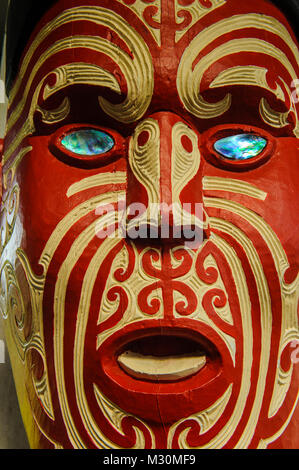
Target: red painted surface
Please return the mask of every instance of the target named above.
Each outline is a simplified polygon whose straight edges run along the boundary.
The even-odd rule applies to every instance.
[[[151,240],[142,240],[134,252],[129,239],[123,239],[106,257],[99,270],[92,294],[84,343],[84,388],[90,413],[103,434],[117,446],[128,448],[135,444],[134,425],[143,432],[147,448],[152,446],[151,429],[155,437],[157,449],[166,447],[169,428],[178,420],[185,418],[176,430],[172,447],[179,447],[179,433],[188,427],[187,442],[191,447],[202,447],[218,435],[232,417],[240,392],[241,380],[244,369],[244,334],[236,283],[227,259],[210,238],[198,256],[195,269],[199,280],[212,288],[203,296],[200,308],[191,287],[180,278],[191,270],[191,255],[183,247],[177,253],[180,267],[173,268],[170,259],[170,243],[158,241],[158,246],[163,246],[160,268],[155,263],[156,252]],[[147,43],[153,59],[155,86],[152,102],[142,119],[156,118],[160,127],[160,149],[161,179],[157,182],[162,200],[170,204],[171,147],[170,130],[176,122],[185,122],[198,136],[202,160],[197,175],[182,189],[181,202],[204,202],[203,197],[222,197],[242,204],[262,218],[274,231],[285,251],[290,267],[285,276],[287,284],[292,283],[298,272],[298,139],[293,135],[294,115],[290,115],[289,125],[281,129],[271,127],[263,122],[258,110],[260,99],[265,97],[283,112],[288,108],[288,103],[278,102],[269,91],[256,87],[242,85],[209,90],[209,85],[219,72],[235,65],[248,64],[263,66],[265,61],[263,54],[233,54],[220,60],[206,72],[200,90],[207,100],[217,101],[231,91],[233,98],[231,110],[218,118],[203,120],[189,114],[178,97],[176,83],[177,69],[182,53],[199,31],[223,18],[229,17],[234,13],[257,13],[268,14],[277,18],[290,29],[282,15],[267,1],[239,2],[232,0],[199,20],[177,44],[174,40],[175,24],[173,1],[162,0],[161,49],[155,42],[138,17],[125,6],[133,1],[116,2],[67,0],[56,4],[41,22],[36,31],[68,6],[96,4],[111,9],[126,19],[139,33]],[[25,140],[33,148],[19,165],[15,179],[21,188],[19,212],[23,228],[22,246],[35,273],[42,274],[38,262],[46,242],[59,222],[73,209],[93,196],[110,191],[126,190],[129,202],[147,202],[146,188],[135,179],[128,162],[128,147],[137,123],[124,124],[106,115],[98,105],[98,95],[115,100],[120,98],[102,88],[72,84],[44,103],[40,93],[39,104],[48,109],[54,109],[65,95],[70,98],[71,112],[64,122],[50,126],[42,122],[40,112],[35,115],[36,133]],[[227,210],[208,207],[206,211],[209,217],[216,217],[232,223],[246,234],[258,254],[265,276],[271,299],[272,316],[271,357],[263,391],[263,399],[249,447],[255,448],[261,440],[273,436],[288,418],[298,393],[299,367],[295,362],[289,390],[277,414],[269,418],[268,413],[276,372],[282,321],[282,304],[280,282],[270,247],[249,221]],[[166,338],[172,349],[171,339],[176,336],[197,341],[207,352],[207,365],[196,375],[174,383],[153,383],[132,378],[118,366],[116,358],[129,342],[140,338],[160,335]],[[50,438],[66,448],[72,447],[61,412],[61,406],[57,390],[53,337],[53,309],[57,275],[73,243],[83,230],[98,217],[91,212],[73,225],[66,233],[54,254],[47,273],[43,302],[43,328],[55,422],[50,419],[34,398],[32,405],[40,426]],[[73,363],[76,321],[83,279],[90,261],[103,241],[95,235],[74,266],[67,287],[64,326],[64,350],[65,386],[72,419],[86,446],[92,449],[95,445],[82,421],[77,402]],[[246,278],[251,305],[253,345],[250,386],[242,415],[225,448],[236,446],[248,422],[257,389],[260,371],[262,306],[259,301],[256,278],[243,246],[227,233],[210,230],[226,241],[237,255]],[[117,145],[104,159],[75,157],[61,147],[59,140],[68,130],[84,126],[111,131]],[[244,163],[223,161],[211,148],[216,136],[234,134],[236,130],[252,130],[268,139],[268,146],[261,155]],[[81,48],[59,52],[41,65],[35,80],[26,95],[25,115],[37,84],[49,71],[62,64],[74,61],[97,64],[120,77],[122,92],[126,93],[126,83],[118,66],[108,57],[88,49]],[[130,302],[122,283],[131,276],[138,252],[144,273],[154,278],[152,284],[140,290],[134,301],[148,319],[135,321],[110,335],[97,351],[96,336],[118,324]],[[92,31],[88,22],[74,21],[51,32],[39,46],[23,78],[23,85],[10,106],[10,114],[23,96],[29,73],[44,50],[51,44],[71,34],[106,36],[125,51],[128,46],[106,28],[94,25]],[[127,247],[129,258],[127,272],[115,271],[114,275],[119,283],[107,293],[111,301],[120,298],[119,308],[105,321],[97,325],[100,305],[113,260],[123,247]],[[217,190],[203,190],[202,181],[205,176],[232,178],[252,184],[268,194],[264,201],[239,194]],[[197,421],[189,416],[209,408],[232,383],[232,394],[217,424],[202,435]],[[108,178],[104,185],[86,190],[67,198],[66,193],[71,184],[89,176],[125,170],[128,175],[128,184],[113,184]],[[123,435],[116,430],[99,409],[93,390],[94,383],[98,385],[106,397],[131,416],[123,420]],[[262,39],[270,38],[271,43],[288,54],[281,38],[261,30],[248,28],[220,37],[201,52],[201,58],[222,42],[251,35]],[[299,448],[299,411],[298,406],[282,435],[269,446],[275,448]],[[266,79],[275,86],[277,76],[289,83],[290,77],[279,61],[274,60]],[[232,337],[236,345],[235,365],[219,330]],[[215,308],[228,304],[232,313],[233,325],[220,318]],[[197,308],[202,309],[217,328],[190,318]],[[5,147],[12,142],[24,121],[21,114],[6,138]],[[152,319],[161,306],[159,299],[150,300],[150,296],[158,287],[162,293],[163,319]],[[147,21],[155,26],[155,6],[149,5],[143,13]],[[219,270],[205,267],[205,261],[212,253]],[[187,301],[174,305],[173,292],[181,292]],[[286,370],[291,366],[290,354],[285,352],[283,366]],[[213,286],[220,274],[226,291]],[[41,359],[34,353],[31,360],[38,370]],[[53,446],[42,436],[40,447]],[[186,136],[182,143],[186,151],[191,147]],[[181,26],[188,24],[189,16],[185,13]],[[201,1],[202,5],[209,9],[211,2]],[[140,142],[146,144],[147,136],[141,135]],[[144,247],[153,248],[143,254]],[[291,58],[297,72],[298,64]],[[191,3],[181,1],[181,6]],[[212,235],[207,230],[206,239]]]

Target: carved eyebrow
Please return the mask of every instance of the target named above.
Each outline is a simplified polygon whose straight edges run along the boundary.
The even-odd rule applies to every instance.
[[[231,94],[227,94],[222,100],[216,103],[210,103],[204,100],[199,91],[205,72],[214,64],[221,59],[232,54],[253,52],[257,55],[263,54],[280,63],[283,71],[291,77],[291,81],[296,80],[298,73],[299,52],[297,47],[286,27],[275,18],[264,15],[253,13],[254,14],[238,15],[224,19],[208,27],[199,33],[191,42],[182,55],[177,74],[177,89],[185,108],[192,114],[202,119],[211,119],[222,115],[230,108],[232,100]],[[219,73],[210,84],[209,88],[215,88],[234,85],[255,85],[267,90],[283,101],[290,102],[288,113],[279,113],[273,110],[264,98],[260,101],[260,113],[264,122],[274,127],[283,127],[288,124],[287,119],[288,115],[291,111],[295,111],[296,121],[294,135],[299,136],[299,124],[298,113],[291,99],[292,92],[290,88],[280,76],[279,80],[283,87],[276,83],[276,89],[271,88],[267,80],[268,68],[252,64],[231,67]],[[225,42],[197,61],[199,54],[216,40],[224,36]],[[250,28],[250,37],[226,40],[226,34]],[[277,47],[271,40],[273,33],[285,42],[284,50]],[[254,30],[263,30],[270,34],[264,40],[254,36]]]
[[[270,91],[278,100],[285,101],[285,95],[283,90],[279,84],[279,82],[283,83],[286,90],[287,85],[280,76],[275,89],[270,88],[267,79],[268,69],[257,66],[249,65],[247,66],[238,66],[232,67],[221,72],[219,74],[210,85],[210,88],[215,88],[235,85],[256,86],[262,89]],[[290,109],[285,112],[280,112],[272,109],[265,97],[260,98],[259,111],[261,118],[264,122],[272,127],[279,128],[283,128],[289,124],[288,119]]]
[[[114,104],[99,96],[99,104],[106,114],[123,123],[133,122],[141,118],[148,108],[152,97],[154,86],[154,75],[151,55],[147,45],[140,35],[129,25],[127,21],[115,12],[98,6],[73,8],[64,12],[43,28],[34,40],[24,58],[20,71],[19,77],[10,95],[10,112],[7,124],[7,136],[20,119],[24,120],[24,124],[16,137],[5,151],[4,162],[8,160],[18,147],[26,135],[32,134],[35,130],[33,116],[36,110],[43,112],[38,106],[38,97],[46,78],[54,71],[56,78],[56,83],[52,86],[46,86],[44,90],[44,98],[49,96],[59,89],[74,83],[85,83],[105,86],[119,93],[120,89],[118,82],[112,73],[99,66],[78,62],[63,65],[48,72],[33,89],[33,85],[43,63],[59,52],[70,48],[79,48],[90,49],[106,56],[118,66],[126,82],[127,90],[125,99],[120,104]],[[88,21],[106,27],[126,45],[131,54],[109,40],[99,36],[75,35],[61,39],[52,45],[42,53],[34,65],[30,70],[30,61],[38,47],[53,30],[71,21]],[[60,120],[65,117],[69,108],[66,104],[58,110],[54,110],[51,119],[55,116]],[[15,100],[23,85],[22,76],[26,75],[29,70],[29,75],[20,101]],[[30,101],[28,115],[23,117],[23,112]]]

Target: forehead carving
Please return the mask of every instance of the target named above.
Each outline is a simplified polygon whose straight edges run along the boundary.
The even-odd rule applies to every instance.
[[[54,8],[35,33],[24,55],[19,74],[11,93],[4,163],[17,154],[18,148],[25,136],[35,133],[34,114],[39,111],[44,122],[48,124],[63,121],[70,112],[69,97],[64,97],[55,109],[48,110],[43,104],[59,91],[65,90],[71,85],[81,84],[99,87],[98,108],[109,117],[125,124],[133,123],[144,117],[154,100],[155,111],[165,107],[165,95],[169,96],[169,103],[175,103],[176,111],[189,114],[193,118],[205,121],[220,117],[237,105],[238,98],[234,98],[234,89],[243,86],[258,87],[260,95],[257,102],[257,112],[264,123],[279,130],[291,125],[295,136],[299,135],[296,88],[292,88],[298,75],[299,53],[292,34],[282,15],[268,3],[258,2],[249,7],[239,7],[234,0],[221,0],[192,2],[188,0],[155,0],[149,5],[139,0],[118,0],[108,4],[101,2],[98,6],[69,2],[69,8],[62,11]],[[211,101],[207,93],[216,92],[217,100],[213,94]],[[85,24],[93,34],[86,34]],[[231,16],[232,6],[237,13]],[[267,14],[262,10],[266,7]]]
[[[298,50],[291,36],[285,27],[273,17],[253,13],[244,15],[236,15],[230,18],[222,19],[199,33],[185,49],[180,62],[177,75],[177,85],[179,94],[186,108],[193,114],[202,118],[212,118],[222,114],[230,108],[231,102],[231,95],[227,95],[222,101],[212,104],[204,101],[198,91],[202,88],[214,88],[235,85],[254,85],[265,89],[274,94],[279,99],[290,103],[290,109],[295,111],[291,102],[291,94],[290,83],[297,78],[299,54]],[[267,102],[263,100],[261,105],[264,121],[271,123],[266,113]],[[273,125],[280,125],[279,113],[272,112],[274,118]],[[285,42],[278,47],[277,41],[279,37]],[[298,133],[298,119],[296,118],[296,133]],[[265,63],[271,65],[266,67],[261,65]],[[269,71],[273,82],[269,81]],[[269,33],[263,36],[260,32]],[[215,64],[217,64],[217,68],[215,72]],[[209,76],[205,77],[209,70]],[[212,48],[213,43],[217,46]],[[227,58],[237,56],[232,59]]]

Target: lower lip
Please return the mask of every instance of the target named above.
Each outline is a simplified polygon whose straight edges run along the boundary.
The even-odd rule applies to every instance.
[[[213,330],[206,326],[204,327],[193,320],[176,321],[176,326],[161,325],[158,321],[150,321],[132,324],[112,335],[101,345],[97,353],[98,372],[96,382],[103,394],[122,409],[141,418],[153,421],[173,422],[206,408],[216,401],[224,392],[228,385],[223,369],[223,361],[221,352],[207,336],[198,331],[199,327],[206,330],[213,335]],[[125,350],[128,344],[138,339],[153,336],[160,336],[162,340],[166,336],[171,336],[189,339],[199,344],[206,353],[206,365],[196,373],[177,381],[157,382],[134,378],[124,371],[120,366],[117,359],[120,353]]]

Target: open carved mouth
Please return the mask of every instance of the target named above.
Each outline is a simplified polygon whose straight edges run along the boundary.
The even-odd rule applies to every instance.
[[[125,346],[125,350],[118,355],[118,363],[123,370],[132,377],[148,381],[159,381],[157,382],[177,381],[191,376],[200,371],[205,365],[207,361],[207,354],[197,342],[190,339],[177,336],[162,336],[156,335],[135,340]]]
[[[159,422],[169,423],[207,408],[221,396],[227,388],[230,374],[233,369],[233,365],[226,346],[215,330],[200,322],[189,319],[176,319],[175,324],[153,320],[133,323],[117,331],[105,340],[97,351],[97,365],[95,382],[103,394],[115,405],[139,418]],[[224,368],[224,359],[229,367]]]

